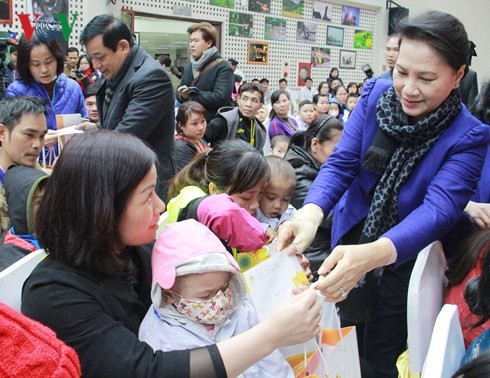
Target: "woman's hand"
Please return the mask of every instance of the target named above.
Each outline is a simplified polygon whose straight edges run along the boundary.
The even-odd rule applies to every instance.
[[[51,148],[52,147],[57,143],[58,139],[57,132],[54,130],[49,129],[47,133],[44,138],[44,141],[45,147]]]
[[[279,228],[277,237],[278,241],[277,250],[281,251],[286,248],[289,247],[288,253],[294,253],[299,254],[303,253],[313,240],[316,234],[317,230],[323,219],[323,212],[319,206],[309,203],[299,210],[291,221],[284,222]]]
[[[321,319],[320,311],[321,307],[317,300],[317,294],[315,290],[311,289],[303,292],[278,305],[274,311],[265,319],[263,323],[268,334],[264,336],[273,342],[276,348],[305,342],[309,340],[320,333],[320,328],[319,323]]]
[[[364,276],[368,272],[376,268],[390,264],[396,261],[396,250],[393,243],[388,238],[382,238],[371,243],[356,245],[344,245],[336,247],[322,265],[318,272],[322,276],[326,274],[326,277],[320,278],[318,283],[315,288],[321,291],[328,301],[337,302],[344,300],[350,292]]]
[[[484,203],[480,203],[469,201],[469,202],[464,210],[480,228],[486,228],[490,227],[490,204]]]

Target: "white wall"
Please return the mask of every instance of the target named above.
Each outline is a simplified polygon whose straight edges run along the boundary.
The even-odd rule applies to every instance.
[[[455,16],[464,24],[469,37],[476,45],[477,57],[473,57],[471,68],[477,72],[480,85],[483,81],[490,80],[490,52],[488,40],[490,33],[488,18],[490,14],[490,1],[486,0],[467,0],[463,2],[459,0],[430,0],[430,3],[426,0],[401,0],[396,2],[410,9],[410,14],[416,14],[426,9],[433,9],[443,11],[451,14]]]
[[[411,17],[425,10],[431,9],[443,11],[452,14],[464,24],[469,37],[476,45],[477,57],[473,57],[471,68],[477,72],[480,85],[483,81],[490,80],[490,53],[489,44],[486,38],[490,37],[490,29],[488,19],[490,12],[490,1],[486,0],[467,0],[463,2],[459,0],[396,0],[396,3],[409,9]],[[388,13],[385,0],[367,0],[361,1],[351,0],[352,3],[363,4],[363,6],[371,6],[378,9],[378,26],[376,31],[382,35],[387,35]],[[373,64],[378,73],[384,63],[383,50],[382,46],[378,45]]]

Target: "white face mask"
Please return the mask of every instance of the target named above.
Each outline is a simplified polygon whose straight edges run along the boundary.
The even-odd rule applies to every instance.
[[[336,118],[339,114],[339,111],[335,110],[332,110],[328,112],[329,116],[330,114],[331,116]]]

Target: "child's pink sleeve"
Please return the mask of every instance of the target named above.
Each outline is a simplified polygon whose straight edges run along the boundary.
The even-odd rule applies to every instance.
[[[229,195],[225,194],[212,195],[203,200],[200,204],[197,211],[197,215],[199,222],[205,225],[222,240],[225,240],[230,247],[235,248],[240,252],[253,251],[263,247],[266,243],[266,237],[260,222],[256,219],[244,209],[237,205]]]

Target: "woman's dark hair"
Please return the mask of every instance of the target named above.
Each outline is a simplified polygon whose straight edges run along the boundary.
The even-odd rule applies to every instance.
[[[470,272],[475,266],[479,257],[487,254],[490,249],[490,229],[482,229],[473,233],[461,243],[454,253],[454,257],[450,261],[446,276],[448,279],[448,287],[455,286],[463,282]]]
[[[485,123],[490,125],[490,81],[488,81],[483,84],[479,94],[478,94],[470,108],[470,112],[477,118],[481,121]]]
[[[345,89],[344,85],[340,84],[339,85],[333,88],[332,91],[332,95],[335,97],[336,96],[339,89],[342,88],[347,92],[348,92],[346,88]]]
[[[480,326],[490,319],[490,253],[488,253],[488,245],[487,243],[485,254],[482,258],[481,271],[479,278],[478,276],[474,277],[467,282],[464,292],[464,297],[471,312],[481,317],[480,320],[475,324],[471,326],[475,327]]]
[[[282,94],[286,95],[286,96],[290,101],[290,96],[288,92],[286,90],[278,89],[280,90],[275,90],[271,95],[270,101],[272,106],[271,109],[269,116],[270,119],[272,120],[277,114],[274,109],[273,105],[278,101],[281,95]]]
[[[176,117],[176,129],[177,133],[182,134],[182,130],[181,126],[186,124],[189,119],[190,115],[195,113],[200,115],[206,118],[207,114],[206,110],[200,103],[193,101],[189,101],[181,104],[178,109]]]
[[[80,43],[84,45],[89,41],[100,35],[102,35],[103,46],[115,52],[117,48],[119,41],[124,40],[128,42],[130,47],[132,47],[134,43],[133,37],[129,28],[122,20],[109,14],[104,14],[95,17],[91,20],[88,23],[84,28],[79,39]]]
[[[467,363],[462,366],[453,374],[451,378],[481,378],[490,376],[490,351],[486,351],[481,354]]]
[[[165,65],[166,67],[170,67],[172,63],[172,61],[168,55],[159,55],[157,58],[157,59],[160,64],[161,65]]]
[[[329,84],[327,81],[321,81],[318,86],[318,93],[320,93],[322,88],[324,84],[327,84],[329,86]],[[330,91],[330,87],[329,87],[329,91]]]
[[[17,62],[17,70],[22,81],[26,82],[30,82],[34,81],[30,69],[30,62],[31,58],[30,55],[33,47],[45,45],[54,57],[57,65],[56,71],[59,76],[64,71],[64,56],[59,44],[56,40],[45,41],[41,41],[37,35],[33,32],[31,39],[27,39],[25,35],[22,35],[19,41],[17,53],[18,53]]]
[[[343,126],[341,121],[336,118],[329,115],[321,116],[314,121],[306,131],[300,132],[295,134],[290,140],[289,144],[289,148],[293,145],[298,146],[309,153],[311,153],[311,144],[313,139],[316,138],[318,139],[320,143],[333,139],[333,130],[343,131]]]
[[[225,140],[220,142],[211,150],[206,153],[202,153],[197,156],[175,176],[170,185],[169,192],[169,199],[177,196],[184,187],[192,185],[200,187],[204,192],[209,192],[209,183],[214,183],[220,192],[231,194],[244,192],[256,186],[260,181],[269,179],[270,173],[270,169],[268,163],[259,151],[242,140],[234,139],[236,140]]]
[[[77,69],[80,68],[80,63],[82,59],[86,59],[92,72],[94,73],[95,71],[95,69],[92,62],[91,58],[86,54],[82,54],[79,59],[78,63],[77,64]]]
[[[340,77],[339,76],[339,71],[337,67],[333,67],[330,71],[329,76],[329,78],[333,78],[332,79]],[[337,72],[337,75],[335,76],[331,75],[335,72]]]
[[[356,82],[349,82],[346,89],[347,89],[347,93],[351,87],[355,87],[356,88],[356,92],[354,93],[357,93],[358,85]]]
[[[135,189],[157,161],[156,154],[139,139],[131,135],[109,130],[97,130],[74,136],[67,143],[56,164],[45,190],[35,221],[36,233],[41,247],[46,249],[53,258],[75,268],[85,270],[97,275],[111,275],[119,272],[124,263],[121,256],[124,248],[119,230],[121,220]]]
[[[455,70],[459,70],[461,66],[466,65],[465,73],[468,68],[468,63],[470,52],[470,43],[464,25],[456,18],[450,14],[434,10],[430,10],[422,13],[412,18],[406,18],[400,21],[398,25],[398,31],[400,35],[399,46],[403,44],[404,38],[424,42],[441,55],[448,64]]]

